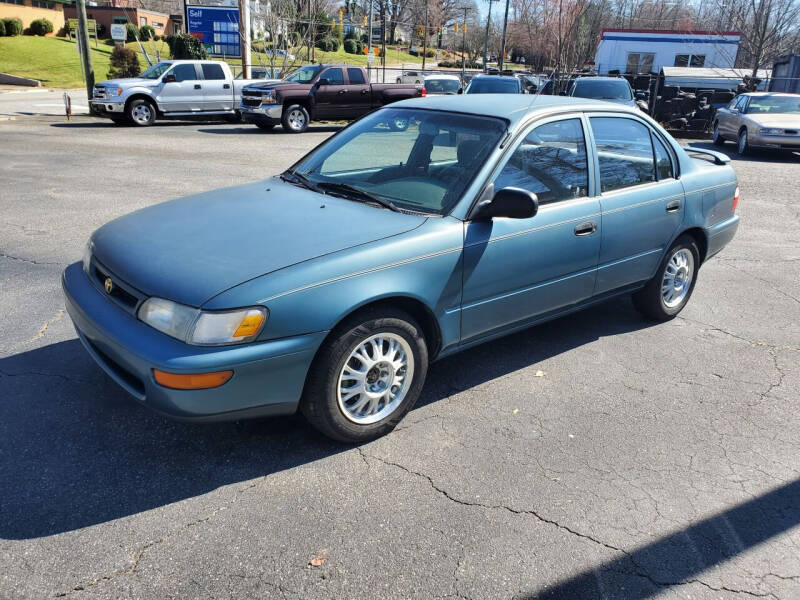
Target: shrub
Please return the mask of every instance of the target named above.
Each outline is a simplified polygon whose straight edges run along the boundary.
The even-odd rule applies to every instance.
[[[200,40],[188,34],[180,34],[167,37],[166,41],[170,49],[171,57],[177,60],[203,60],[207,58],[207,52]]]
[[[138,34],[138,30],[134,24],[130,23],[126,23],[126,41],[129,42],[136,41]]]
[[[363,54],[363,50],[365,46],[365,45],[361,40],[357,40],[356,42],[357,54]]]
[[[435,56],[435,51],[431,49],[427,49],[427,50],[425,54],[427,58],[431,58]]]
[[[111,54],[110,61],[111,68],[108,72],[108,77],[112,79],[116,78],[137,77],[140,73],[140,66],[137,54],[132,49],[121,46],[116,46]]]
[[[23,28],[22,21],[18,18],[5,18],[3,20],[5,28],[5,36],[16,36],[22,34]]]
[[[30,23],[29,28],[32,35],[40,36],[44,36],[49,33],[52,33],[54,28],[52,22],[45,18],[41,18],[35,20]]]
[[[1,18],[0,21],[0,37],[6,36],[5,35],[5,25],[3,20]]]
[[[328,52],[334,52],[338,51],[339,47],[339,40],[336,38],[327,37],[317,41],[316,46],[320,50]]]
[[[355,54],[358,52],[357,48],[357,44],[355,40],[350,38],[344,40],[343,46],[345,52],[351,54]]]
[[[142,41],[147,41],[153,39],[155,34],[153,27],[149,25],[141,25],[139,32],[139,36]]]

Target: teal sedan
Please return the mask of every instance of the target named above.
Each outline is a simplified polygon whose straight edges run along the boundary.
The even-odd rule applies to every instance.
[[[199,421],[230,420],[302,412],[314,427],[338,441],[363,442],[391,431],[418,400],[431,362],[459,351],[622,294],[631,294],[646,319],[667,320],[678,314],[690,299],[701,265],[731,241],[739,224],[737,179],[725,156],[705,149],[702,159],[692,156],[641,111],[585,99],[515,95],[466,95],[406,100],[375,111],[331,137],[283,173],[268,180],[170,201],[129,214],[104,225],[90,237],[83,260],[67,267],[62,276],[68,312],[87,351],[106,373],[141,403],[174,418]]]

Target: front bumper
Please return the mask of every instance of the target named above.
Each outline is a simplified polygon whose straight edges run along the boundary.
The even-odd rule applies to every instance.
[[[282,105],[263,105],[259,107],[253,107],[240,104],[239,111],[244,121],[252,122],[258,120],[264,120],[266,119],[276,123],[276,124],[280,122],[283,108]]]
[[[93,99],[89,101],[89,103],[96,113],[101,115],[105,114],[112,115],[120,115],[124,114],[125,106],[125,102],[113,102],[101,99]]]
[[[751,146],[778,149],[800,150],[800,135],[765,135],[751,134],[748,138],[748,142]]]
[[[269,341],[231,346],[205,347],[188,345],[159,332],[143,323],[108,299],[89,280],[78,262],[66,268],[62,276],[67,311],[85,348],[102,369],[118,384],[143,404],[170,417],[190,421],[221,421],[292,413],[296,411],[310,364],[327,331]],[[153,369],[176,373],[199,373],[233,369],[234,375],[228,382],[218,388],[195,390],[177,390],[161,386],[153,379]]]

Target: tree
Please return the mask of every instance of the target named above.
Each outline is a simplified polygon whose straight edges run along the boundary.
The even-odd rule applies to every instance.
[[[733,2],[733,16],[737,30],[741,33],[740,50],[740,60],[752,70],[751,77],[756,78],[758,69],[771,64],[776,57],[789,51],[800,29],[800,0],[739,0]]]

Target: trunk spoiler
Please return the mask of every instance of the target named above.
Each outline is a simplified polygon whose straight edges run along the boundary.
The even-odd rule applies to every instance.
[[[715,151],[703,148],[699,148],[691,146],[682,146],[683,150],[689,153],[698,153],[708,155],[714,158],[714,164],[720,165],[724,165],[730,163],[730,159],[727,155],[720,152]]]

